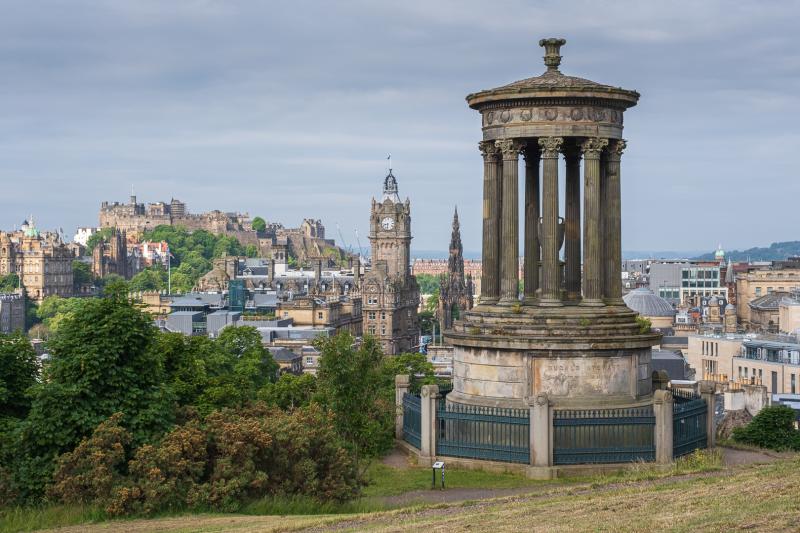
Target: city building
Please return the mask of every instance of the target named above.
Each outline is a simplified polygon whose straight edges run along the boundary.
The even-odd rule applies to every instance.
[[[347,332],[356,337],[360,337],[362,333],[363,313],[360,297],[351,297],[347,296],[333,297],[325,299],[313,296],[304,296],[282,301],[277,303],[276,316],[282,319],[291,319],[293,324],[297,326],[307,326],[332,329],[334,333]]]
[[[777,261],[763,265],[751,265],[746,272],[736,273],[736,304],[739,324],[747,330],[753,329],[752,314],[753,310],[750,305],[753,300],[774,292],[790,292],[794,289],[800,289],[800,258],[794,257],[784,261]]]
[[[450,260],[441,259],[414,259],[412,266],[412,272],[414,276],[424,274],[439,277],[448,273]],[[464,269],[464,275],[468,277],[472,280],[473,288],[473,297],[480,295],[480,281],[482,273],[482,265],[481,260],[467,259],[463,259]]]
[[[675,306],[687,303],[690,298],[699,297],[721,296],[727,300],[728,296],[728,290],[723,278],[724,263],[708,262],[681,260],[661,260],[651,262],[648,276],[650,289],[657,295]]]
[[[86,247],[90,237],[99,231],[99,229],[94,227],[78,227],[76,233],[73,238],[73,242],[81,246]]]
[[[364,276],[362,287],[363,328],[365,333],[374,336],[379,340],[385,354],[397,354],[416,351],[419,341],[419,327],[417,313],[420,296],[416,280],[410,271],[411,209],[409,200],[401,201],[398,194],[397,180],[390,170],[384,181],[383,196],[380,202],[372,200],[370,222],[371,268]]]
[[[440,287],[438,317],[443,330],[452,328],[453,320],[460,318],[461,313],[473,308],[473,295],[472,278],[464,273],[463,246],[461,240],[460,228],[457,209],[456,209],[453,216],[451,241],[449,250],[448,273],[440,278]]]
[[[686,358],[689,364],[697,371],[698,377],[719,381],[751,382],[764,385],[770,394],[797,394],[800,377],[800,344],[795,336],[724,334],[726,335],[689,335],[689,345]]]
[[[25,297],[23,291],[19,291],[12,293],[0,293],[0,333],[6,334],[14,332],[19,330],[24,332],[25,326]]]
[[[0,276],[16,273],[20,278],[27,297],[38,302],[51,295],[66,297],[72,296],[74,291],[72,266],[73,254],[57,232],[40,233],[32,218],[23,223],[20,229],[12,232],[0,232]]]
[[[107,239],[100,240],[95,246],[92,252],[92,275],[97,278],[102,278],[110,274],[115,274],[129,280],[139,269],[139,262],[137,256],[133,254],[129,255],[128,250],[127,234],[125,230],[115,229],[112,235]]]

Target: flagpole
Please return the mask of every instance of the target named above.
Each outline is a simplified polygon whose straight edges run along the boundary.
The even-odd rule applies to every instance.
[[[171,295],[171,253],[168,245],[167,249],[168,261],[168,295]]]

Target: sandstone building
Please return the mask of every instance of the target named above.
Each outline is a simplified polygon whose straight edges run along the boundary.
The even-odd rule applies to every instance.
[[[415,278],[410,274],[410,259],[411,225],[410,202],[407,198],[404,203],[399,198],[396,178],[390,170],[384,181],[382,201],[378,202],[373,198],[370,218],[371,268],[365,275],[362,286],[363,330],[379,339],[385,354],[397,354],[414,351],[419,342],[419,327],[417,313],[419,302],[419,289]]]
[[[800,288],[800,258],[794,257],[784,261],[776,261],[767,267],[761,267],[753,266],[746,271],[736,275],[736,304],[739,323],[746,329],[759,329],[761,324],[753,325],[753,308],[750,304],[755,300],[774,292],[790,292],[794,289]],[[755,312],[760,313],[757,307]]]
[[[0,232],[0,276],[15,273],[19,276],[29,298],[38,302],[51,295],[69,297],[73,295],[72,253],[57,233],[51,232],[40,233],[32,220],[24,222],[19,230],[11,232]]]
[[[111,237],[107,240],[102,240],[95,245],[92,254],[92,274],[97,278],[102,278],[110,274],[115,274],[129,280],[137,271],[134,257],[129,257],[127,242],[127,235],[125,230],[116,229]]]
[[[13,293],[0,293],[0,333],[6,334],[25,329],[25,297],[21,290]]]

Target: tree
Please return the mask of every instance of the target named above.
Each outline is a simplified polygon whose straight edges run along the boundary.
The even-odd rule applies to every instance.
[[[792,408],[782,405],[774,405],[764,408],[754,417],[747,426],[734,429],[732,434],[733,440],[742,443],[775,450],[800,450],[800,432],[795,427],[796,413]]]
[[[433,294],[434,290],[438,289],[440,284],[438,276],[436,276],[429,274],[415,274],[415,277],[419,286],[421,294]]]
[[[12,292],[19,288],[20,284],[20,280],[17,274],[13,273],[4,276],[0,276],[0,292]]]
[[[134,444],[145,442],[164,432],[172,424],[174,399],[169,388],[165,385],[162,356],[152,349],[156,331],[149,317],[124,299],[85,299],[78,313],[69,313],[48,343],[50,358],[41,382],[32,388],[32,400],[29,415],[22,425],[15,466],[17,472],[16,481],[24,498],[38,497],[52,474],[55,456],[71,450],[101,422],[117,412],[122,412],[122,425],[131,432]]]
[[[0,419],[7,417],[24,418],[27,414],[30,407],[30,397],[27,390],[37,383],[37,379],[39,375],[39,364],[37,356],[28,338],[20,332],[8,335],[0,333]]]
[[[286,410],[290,410],[301,407],[307,406],[311,401],[316,392],[316,379],[313,375],[307,374],[303,374],[298,376],[290,373],[283,373],[275,383],[269,383],[262,388],[258,394],[259,399]]]
[[[425,303],[425,310],[435,314],[438,309],[439,305],[440,295],[440,289],[437,287],[431,294],[428,298]]]
[[[104,279],[103,292],[103,296],[107,298],[119,300],[122,299],[127,299],[129,291],[129,284],[123,277],[116,274],[109,274]]]
[[[115,228],[111,227],[107,227],[101,229],[95,233],[90,236],[87,240],[86,249],[87,255],[91,255],[94,249],[99,243],[103,241],[107,241],[111,239],[115,232]]]
[[[395,386],[395,376],[402,374],[406,374],[411,376],[412,392],[418,393],[422,385],[429,384],[435,384],[434,367],[427,359],[425,355],[418,353],[406,353],[395,356],[387,356],[383,358],[381,373],[382,371],[384,393],[390,397],[394,394]]]
[[[91,268],[89,264],[83,261],[77,260],[72,260],[73,284],[76,289],[84,285],[91,284],[92,278]]]
[[[365,336],[360,345],[356,346],[350,333],[341,333],[331,337],[318,339],[315,344],[321,353],[317,381],[320,401],[333,413],[337,430],[349,449],[353,452],[357,462],[365,467],[370,459],[390,449],[393,443],[394,419],[394,397],[388,397],[383,386],[382,362],[383,356],[379,343],[371,336]]]
[[[433,326],[436,321],[435,317],[435,313],[426,309],[426,310],[419,313],[418,316],[422,335],[433,335]]]
[[[166,289],[168,284],[168,274],[165,269],[158,267],[151,267],[143,270],[133,276],[129,282],[129,289],[132,291],[160,291]]]
[[[262,232],[266,230],[266,222],[262,217],[258,216],[256,216],[252,221],[252,227],[255,231],[260,232]]]
[[[52,295],[45,298],[35,310],[38,320],[42,322],[48,334],[52,334],[56,332],[65,318],[74,313],[79,311],[82,304],[87,300],[80,298],[63,298],[56,295]]]
[[[245,255],[248,257],[254,258],[259,256],[260,254],[259,250],[257,246],[253,244],[248,244],[245,248]]]

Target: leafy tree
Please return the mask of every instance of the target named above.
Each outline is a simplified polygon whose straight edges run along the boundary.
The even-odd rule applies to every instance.
[[[732,435],[734,441],[775,450],[800,450],[800,432],[795,427],[796,413],[792,408],[782,405],[772,405],[761,410],[750,422],[747,426],[734,429]]]
[[[91,268],[88,263],[78,260],[72,260],[73,284],[76,289],[84,285],[91,284],[92,278]]]
[[[431,294],[427,299],[425,303],[425,310],[435,314],[438,309],[440,296],[440,289],[437,287]]]
[[[42,379],[32,390],[32,403],[28,418],[23,422],[18,451],[20,457],[16,464],[16,481],[23,497],[37,497],[55,468],[53,460],[57,455],[71,450],[101,422],[116,412],[123,413],[122,423],[131,433],[134,443],[144,442],[164,432],[172,421],[174,400],[170,390],[164,383],[164,374],[161,356],[152,350],[155,329],[150,318],[124,299],[85,299],[78,313],[69,313],[48,343],[50,358]]]
[[[56,332],[65,318],[70,315],[80,310],[81,305],[87,300],[79,298],[63,298],[56,295],[46,297],[36,308],[36,316],[43,324],[47,333],[52,334]]]
[[[158,267],[150,267],[141,271],[132,277],[128,284],[131,291],[160,291],[166,289],[168,285],[168,274],[165,269]]]
[[[252,221],[252,227],[255,231],[260,232],[262,232],[266,230],[266,222],[262,217],[258,216],[256,216]]]
[[[428,274],[416,274],[415,277],[419,286],[421,294],[434,294],[432,293],[440,287],[439,277],[434,275]]]
[[[127,298],[129,291],[129,284],[123,277],[116,274],[109,274],[104,278],[103,289],[103,295],[104,297],[118,300]]]
[[[12,292],[19,288],[20,284],[20,279],[16,273],[11,273],[4,276],[0,276],[0,292]]]
[[[405,353],[395,356],[388,356],[384,357],[381,370],[383,377],[383,382],[384,392],[390,397],[394,394],[395,386],[395,376],[402,374],[407,374],[411,376],[412,391],[418,393],[422,385],[429,384],[435,384],[436,380],[434,376],[434,367],[427,359],[425,355],[418,353]]]
[[[27,414],[30,407],[30,397],[27,390],[36,384],[39,373],[39,366],[38,359],[28,338],[21,332],[7,334],[0,334],[0,419],[7,417],[24,418]]]
[[[256,245],[252,244],[248,244],[245,248],[245,255],[248,257],[252,258],[259,257],[260,253],[258,248]]]
[[[424,335],[433,335],[433,325],[435,321],[436,323],[435,313],[426,309],[426,310],[419,313],[418,316],[420,322],[421,334]]]
[[[316,392],[316,379],[313,375],[307,374],[303,374],[298,376],[290,373],[283,373],[275,383],[269,383],[262,388],[258,394],[259,399],[266,401],[269,404],[274,405],[286,410],[291,410],[297,408],[306,406],[310,403]]]
[[[354,454],[357,463],[366,466],[370,458],[377,456],[390,448],[393,442],[394,410],[394,398],[388,396],[383,385],[385,379],[382,370],[383,355],[379,343],[371,336],[365,336],[358,347],[349,333],[342,333],[329,338],[319,338],[315,343],[321,354],[317,379],[317,383],[320,400],[333,414],[336,427],[346,445]]]
[[[113,236],[115,232],[115,228],[111,227],[107,227],[101,229],[95,233],[90,236],[87,240],[86,250],[88,255],[92,253],[97,244],[103,241],[108,241]]]

